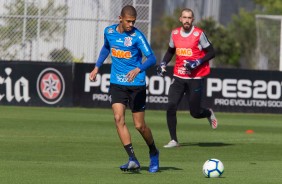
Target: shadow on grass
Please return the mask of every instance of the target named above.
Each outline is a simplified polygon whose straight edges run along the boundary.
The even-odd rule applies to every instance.
[[[127,174],[142,174],[142,172],[146,172],[146,171],[148,172],[149,167],[143,166],[142,165],[139,171],[127,171],[122,173]],[[183,169],[175,167],[160,167],[158,172],[157,173],[165,171],[172,171],[183,170]]]
[[[125,174],[142,174],[142,172],[148,172],[149,168],[150,167],[141,167],[139,171],[126,171],[122,173]],[[174,171],[183,170],[183,169],[175,167],[160,167],[159,171],[155,173],[159,173],[165,171]]]
[[[180,147],[188,146],[192,146],[207,147],[221,147],[228,146],[232,146],[235,144],[228,144],[219,142],[207,143],[199,142],[201,143],[180,143]]]
[[[172,171],[183,170],[183,169],[175,167],[160,167],[158,172],[167,171]],[[149,168],[145,166],[141,166],[141,170],[143,171],[145,171],[143,170],[148,171]]]

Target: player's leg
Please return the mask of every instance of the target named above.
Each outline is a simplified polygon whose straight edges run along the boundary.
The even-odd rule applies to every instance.
[[[135,128],[139,131],[149,148],[150,162],[149,168],[149,172],[157,172],[159,169],[159,152],[155,145],[153,137],[151,130],[147,125],[145,122],[144,118],[145,112],[133,112],[133,118],[135,126]]]
[[[145,112],[135,112],[131,115],[133,115],[133,122],[134,120],[135,127],[142,136],[149,148],[150,155],[151,154],[155,154],[157,153],[157,149],[154,142],[153,136],[151,130],[147,125],[144,120],[144,116]]]
[[[169,89],[168,98],[168,102],[166,114],[167,122],[167,124],[169,131],[171,139],[171,141],[167,144],[163,146],[166,148],[176,147],[179,146],[178,141],[176,129],[177,125],[177,115],[176,117],[177,112],[177,108],[179,103],[182,98],[184,93],[185,85],[181,79],[177,78],[175,78]]]
[[[131,139],[130,134],[125,122],[125,112],[126,106],[124,104],[118,103],[114,103],[112,106],[112,111],[113,109],[115,123],[118,134],[121,141],[123,145],[126,145],[131,144]]]
[[[132,111],[132,115],[135,127],[139,132],[142,136],[149,148],[150,161],[149,172],[157,172],[159,169],[159,152],[156,147],[154,141],[153,136],[151,130],[145,122],[145,115],[146,95],[146,88],[147,87],[144,86],[140,87],[132,88],[132,93],[130,93],[130,102],[129,100],[130,107]]]
[[[140,165],[135,155],[133,147],[131,141],[131,137],[128,129],[125,122],[125,113],[127,101],[128,100],[127,95],[124,89],[125,88],[121,86],[111,85],[110,87],[110,91],[112,102],[112,108],[114,116],[115,123],[118,135],[129,157],[129,159],[127,163],[121,166],[120,165],[120,169],[124,171],[128,171],[139,170],[140,166]]]
[[[203,79],[192,79],[188,81],[188,85],[189,87],[187,92],[188,94],[188,99],[189,103],[190,111],[191,116],[198,119],[201,118],[206,118],[210,116],[211,115],[209,110],[207,109],[202,108],[201,103],[202,99],[203,87]]]
[[[212,110],[210,109],[203,108],[201,105],[202,100],[203,90],[204,79],[194,79],[188,81],[189,85],[189,92],[188,90],[189,96],[189,102],[190,112],[191,116],[198,119],[203,118],[207,118],[212,128],[215,129],[217,128],[217,120]]]

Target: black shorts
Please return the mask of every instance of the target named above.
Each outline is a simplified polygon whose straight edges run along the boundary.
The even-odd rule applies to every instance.
[[[128,104],[132,112],[142,112],[145,110],[146,102],[146,86],[126,86],[114,84],[110,84],[109,95],[110,93],[111,99],[111,104],[117,103],[121,103],[125,105],[126,107]]]

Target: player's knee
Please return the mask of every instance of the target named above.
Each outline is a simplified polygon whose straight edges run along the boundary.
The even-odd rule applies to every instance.
[[[176,112],[177,108],[177,104],[175,103],[168,103],[167,107],[167,111],[170,112]]]
[[[116,124],[118,124],[123,121],[123,116],[122,116],[118,114],[116,114],[115,116],[114,114],[114,119]]]
[[[201,118],[201,113],[197,111],[190,111],[190,113],[192,117],[197,119]]]
[[[141,133],[145,132],[147,130],[145,129],[149,129],[148,128],[145,122],[139,122],[141,123],[135,122],[134,125],[136,130],[137,130]]]
[[[141,124],[135,124],[135,129],[142,133],[143,132],[145,131],[146,127],[147,126],[143,123],[139,123]]]

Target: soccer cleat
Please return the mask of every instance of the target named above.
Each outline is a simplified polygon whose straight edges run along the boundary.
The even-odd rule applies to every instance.
[[[147,170],[151,173],[154,173],[158,171],[159,169],[159,152],[157,149],[157,153],[155,155],[151,154],[150,155],[150,161],[149,170]]]
[[[212,109],[209,109],[211,113],[211,115],[208,119],[209,122],[212,128],[212,129],[216,129],[218,125],[218,122]]]
[[[136,158],[134,158],[130,157],[128,163],[124,164],[125,165],[120,166],[120,169],[123,171],[139,171],[140,169],[140,164]]]
[[[171,140],[169,143],[163,146],[164,148],[168,148],[179,147],[180,146],[179,143],[174,140]]]

